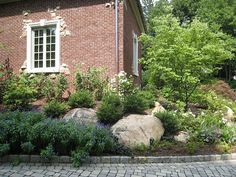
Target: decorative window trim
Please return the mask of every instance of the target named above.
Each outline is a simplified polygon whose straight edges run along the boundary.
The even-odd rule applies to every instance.
[[[27,67],[27,72],[32,73],[50,73],[59,72],[60,70],[60,20],[49,20],[51,21],[44,20],[40,20],[40,22],[34,23],[29,23],[27,26]],[[55,45],[56,43],[55,52],[55,67],[52,67],[48,68],[44,66],[43,68],[34,68],[33,65],[34,64],[33,61],[33,34],[32,36],[33,30],[31,29],[36,28],[45,28],[48,26],[54,26],[56,27],[55,34]]]
[[[133,32],[133,75],[138,76],[139,76],[139,62],[138,64],[139,58],[138,60],[139,54],[139,47],[138,38],[137,34]]]

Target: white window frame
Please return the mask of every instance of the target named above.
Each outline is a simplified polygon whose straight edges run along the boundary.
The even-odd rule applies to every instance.
[[[32,73],[50,73],[59,72],[60,68],[60,20],[50,20],[52,21],[41,20],[40,22],[34,23],[29,23],[27,26],[27,72]],[[55,67],[46,67],[45,63],[46,63],[44,60],[43,64],[43,67],[41,68],[34,68],[33,53],[33,29],[50,27],[50,26],[54,26],[56,27],[55,36],[55,45],[56,43],[55,50]],[[44,59],[45,61],[45,57],[44,57],[43,61]],[[44,52],[45,54],[45,51]]]
[[[135,76],[139,76],[139,58],[138,60],[139,54],[139,45],[138,38],[137,34],[133,32],[133,73]]]

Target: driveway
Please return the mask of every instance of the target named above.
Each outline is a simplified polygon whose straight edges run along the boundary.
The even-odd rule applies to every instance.
[[[13,166],[10,164],[4,164],[0,165],[0,176],[3,177],[7,176],[16,177],[26,177],[28,176],[43,177],[47,176],[74,177],[78,176],[85,177],[140,177],[144,176],[149,177],[165,176],[184,177],[198,177],[202,176],[205,177],[209,176],[212,177],[225,176],[232,177],[236,177],[236,160],[230,160],[228,161],[206,162],[182,163],[162,163],[154,164],[96,164],[84,165],[79,168],[75,168],[70,164],[45,165],[41,164],[21,164],[17,166]]]

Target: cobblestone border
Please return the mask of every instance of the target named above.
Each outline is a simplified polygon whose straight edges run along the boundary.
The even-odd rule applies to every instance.
[[[84,163],[91,164],[101,163],[108,164],[117,164],[122,163],[122,164],[143,163],[175,163],[196,162],[210,161],[227,160],[236,160],[236,153],[231,153],[233,154],[210,155],[204,155],[182,156],[161,156],[157,157],[153,156],[133,156],[135,157],[127,156],[92,156],[85,161]],[[4,163],[17,161],[25,163],[70,163],[72,162],[70,157],[68,156],[53,156],[52,160],[47,160],[42,158],[38,155],[8,155],[0,158],[0,163]]]

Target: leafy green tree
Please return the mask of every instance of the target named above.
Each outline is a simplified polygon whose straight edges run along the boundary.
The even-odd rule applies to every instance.
[[[143,35],[140,40],[147,46],[146,57],[142,60],[142,64],[146,67],[150,74],[150,78],[149,82],[153,83],[157,86],[162,86],[162,89],[168,90],[168,93],[171,98],[178,99],[185,102],[186,106],[186,111],[191,96],[201,82],[206,80],[217,70],[216,66],[232,56],[232,49],[224,40],[227,36],[220,32],[212,32],[208,25],[197,20],[193,20],[192,24],[179,25],[179,21],[173,15],[169,14],[153,18],[153,28],[156,35]]]
[[[155,35],[155,30],[153,28],[154,26],[153,21],[152,19],[156,17],[163,16],[161,15],[166,15],[172,13],[172,6],[171,8],[170,4],[168,0],[160,0],[156,2],[153,7],[149,12],[147,19],[147,23],[148,33],[154,35]]]
[[[142,0],[143,7],[143,11],[145,18],[147,18],[150,12],[154,5],[154,0]]]
[[[236,37],[236,1],[234,0],[213,0],[215,1],[209,0],[201,0],[198,5],[198,8],[196,12],[196,16],[203,22],[204,22],[208,23],[213,30],[218,31],[219,29],[226,33]]]
[[[172,0],[171,3],[173,7],[173,14],[180,20],[181,24],[187,21],[192,21],[196,15],[200,0]]]

